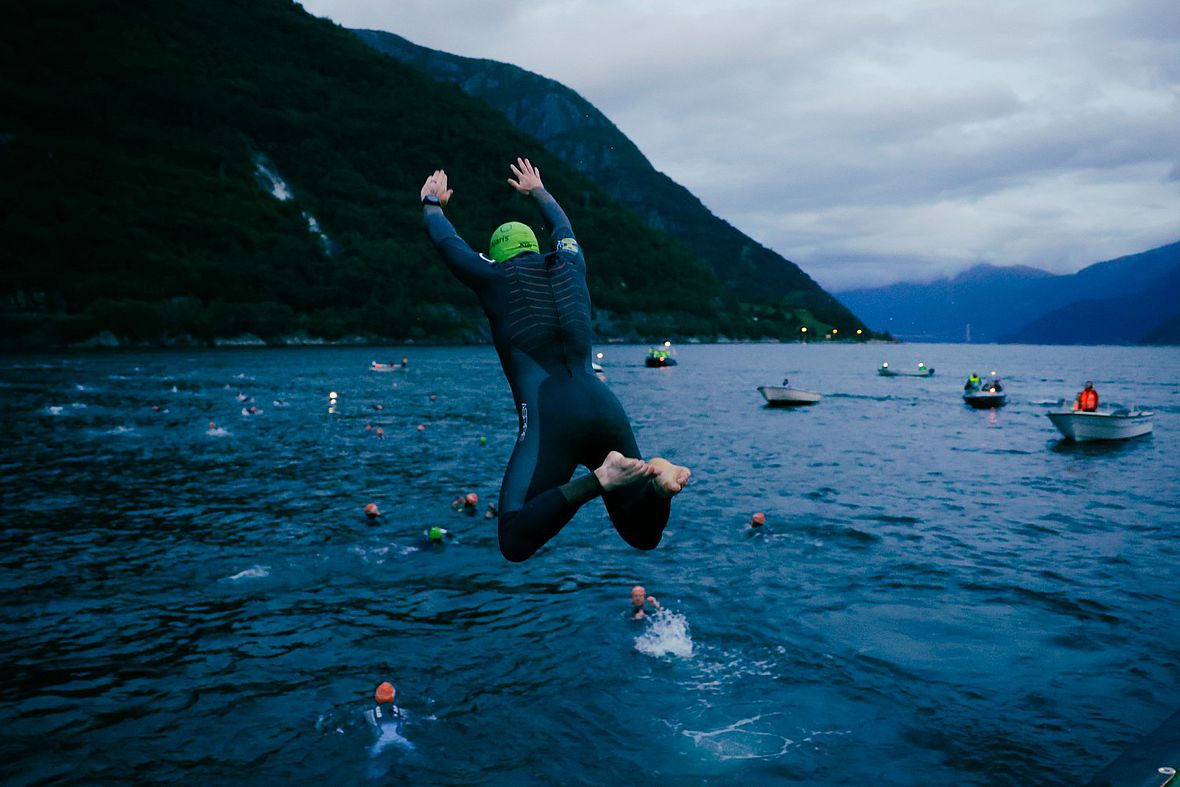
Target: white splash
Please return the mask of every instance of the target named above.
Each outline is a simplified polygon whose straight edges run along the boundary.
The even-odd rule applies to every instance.
[[[46,409],[47,413],[51,415],[61,415],[63,411],[63,406],[48,406]]]
[[[230,432],[222,427],[215,426],[210,428],[206,431],[206,435],[213,437],[226,437],[230,436]]]
[[[246,579],[263,578],[270,575],[270,566],[255,565],[250,568],[233,575],[225,578],[225,581],[236,581]]]
[[[693,654],[693,643],[686,618],[682,615],[663,609],[647,617],[648,623],[646,630],[634,640],[635,649],[644,654],[658,658],[669,656],[681,658],[690,658]]]
[[[105,432],[106,434],[115,435],[124,435],[135,434],[136,431],[134,427],[128,427],[119,425]]]

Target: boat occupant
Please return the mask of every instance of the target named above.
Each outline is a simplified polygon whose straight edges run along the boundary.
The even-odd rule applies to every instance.
[[[625,412],[607,385],[592,372],[590,302],[586,279],[586,260],[565,213],[543,186],[540,173],[527,159],[518,158],[508,185],[536,201],[555,248],[543,255],[533,230],[521,222],[505,222],[492,233],[488,256],[476,253],[456,232],[442,210],[452,196],[445,171],[439,170],[426,179],[420,193],[428,234],[446,265],[459,280],[475,292],[489,320],[493,340],[516,405],[519,429],[500,491],[498,533],[501,552],[511,562],[525,561],[560,531],[583,504],[601,495],[611,520],[621,537],[633,547],[649,551],[659,544],[670,513],[670,498],[683,490],[691,471],[659,457],[643,460]],[[593,471],[571,481],[579,464]]]
[[[970,392],[979,391],[981,384],[981,380],[978,374],[973,372],[967,380],[963,390]]]
[[[1086,412],[1092,412],[1097,410],[1099,401],[1097,392],[1093,387],[1092,381],[1087,381],[1083,389],[1076,397],[1073,407],[1074,410]]]

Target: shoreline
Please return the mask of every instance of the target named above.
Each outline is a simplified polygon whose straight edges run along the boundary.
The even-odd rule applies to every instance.
[[[469,336],[456,338],[432,337],[398,339],[357,335],[334,340],[299,335],[283,337],[269,341],[252,334],[245,334],[234,337],[217,337],[210,341],[185,336],[149,341],[133,341],[121,339],[106,330],[84,341],[65,344],[0,343],[0,352],[91,351],[161,350],[335,348],[392,347],[408,346],[423,347],[492,346],[491,338]],[[813,341],[791,340],[766,337],[758,339],[736,339],[728,337],[671,336],[673,343],[683,345],[714,344],[821,344],[825,345],[902,344],[902,340],[867,339],[855,340],[841,339]],[[661,343],[670,337],[596,336],[593,341],[596,346]]]

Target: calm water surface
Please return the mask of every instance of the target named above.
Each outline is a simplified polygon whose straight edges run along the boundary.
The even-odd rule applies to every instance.
[[[633,418],[642,449],[693,467],[695,483],[677,499],[663,545],[649,554],[626,548],[595,501],[532,561],[512,566],[497,554],[494,522],[451,512],[450,501],[463,492],[494,500],[517,427],[509,393],[491,348],[410,348],[408,373],[369,374],[368,361],[400,358],[404,349],[262,350],[13,356],[0,359],[2,403],[0,563],[0,779],[16,784],[133,780],[199,783],[717,783],[1050,785],[1088,776],[1180,707],[1180,576],[1176,535],[1180,525],[1180,354],[1174,349],[920,345],[858,346],[682,346],[676,369],[643,369],[643,347],[604,347],[608,381]],[[1126,444],[1062,445],[1044,413],[1091,377],[1106,402],[1154,408],[1155,434]],[[392,680],[408,718],[403,739],[377,741],[361,718],[379,681]],[[1011,398],[999,412],[970,411],[958,399],[964,376],[999,369]],[[826,395],[815,408],[768,411],[754,389],[784,377]],[[668,609],[646,624],[625,621],[629,588],[638,581]],[[923,361],[938,370],[934,379],[881,379],[874,371],[883,359],[900,368]],[[422,531],[438,524],[456,536],[442,548],[425,545]],[[764,511],[768,525],[755,536],[747,526],[752,512]],[[243,417],[238,394],[252,397],[261,414]],[[371,525],[360,510],[371,501],[386,513]]]

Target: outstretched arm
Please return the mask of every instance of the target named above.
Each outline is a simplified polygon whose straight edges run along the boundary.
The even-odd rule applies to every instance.
[[[556,244],[563,238],[574,238],[573,230],[568,218],[556,201],[545,189],[541,179],[541,173],[528,159],[518,157],[516,164],[510,164],[510,168],[516,178],[509,178],[507,182],[520,193],[533,196],[542,212],[545,221],[550,230],[551,239]]]
[[[424,183],[420,192],[425,222],[429,236],[449,269],[464,284],[477,290],[481,283],[495,275],[490,263],[482,258],[458,235],[443,211],[443,206],[447,204],[453,194],[453,189],[449,188],[447,176],[444,170],[436,170]]]

